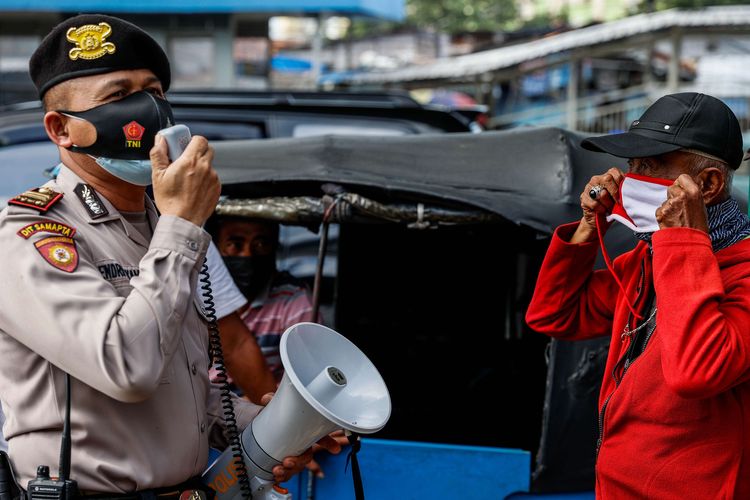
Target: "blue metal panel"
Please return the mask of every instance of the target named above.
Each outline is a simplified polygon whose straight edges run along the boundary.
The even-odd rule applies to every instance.
[[[529,488],[531,456],[529,452],[520,450],[367,439],[364,438],[359,456],[366,498],[378,500],[443,500],[502,499],[515,492],[527,492]],[[354,498],[351,474],[351,468],[344,472],[348,448],[340,454],[333,456],[322,453],[317,457],[325,473],[325,478],[315,482],[314,498],[322,500],[350,500]],[[306,498],[307,472],[285,485],[297,500]]]
[[[404,17],[404,0],[228,0],[161,0],[157,2],[149,0],[1,0],[0,11],[46,11],[95,12],[164,13],[233,13],[304,14],[325,13],[347,15],[359,15],[401,21]]]

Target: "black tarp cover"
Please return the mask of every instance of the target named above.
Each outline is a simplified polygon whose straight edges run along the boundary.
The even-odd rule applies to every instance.
[[[287,195],[305,185],[309,187],[327,182],[340,184],[354,191],[358,188],[378,191],[392,197],[406,194],[478,207],[500,215],[513,223],[525,225],[548,234],[558,225],[581,217],[578,197],[583,186],[590,177],[614,165],[625,166],[624,161],[601,153],[593,153],[580,148],[581,135],[555,128],[525,128],[499,132],[422,135],[395,137],[336,136],[256,141],[228,141],[215,144],[216,153],[214,164],[224,185],[224,194],[239,196],[247,193],[248,184],[281,184]]]

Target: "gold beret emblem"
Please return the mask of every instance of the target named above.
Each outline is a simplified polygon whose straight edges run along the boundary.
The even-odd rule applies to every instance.
[[[77,44],[69,52],[69,59],[74,60],[79,58],[89,60],[100,58],[106,54],[111,54],[115,52],[116,48],[114,43],[104,41],[112,33],[112,28],[108,23],[102,22],[97,25],[91,24],[82,26],[78,28],[72,27],[66,32],[66,37],[69,42]]]

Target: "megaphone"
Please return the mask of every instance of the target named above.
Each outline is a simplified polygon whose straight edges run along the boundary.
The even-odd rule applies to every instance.
[[[315,323],[299,323],[287,329],[280,340],[280,354],[285,373],[274,397],[243,432],[241,438],[242,454],[249,478],[252,498],[292,498],[273,484],[272,469],[286,457],[299,455],[318,440],[336,430],[342,429],[360,434],[370,434],[382,429],[390,417],[391,409],[390,397],[385,383],[374,365],[352,342],[331,329]],[[230,446],[202,475],[203,482],[216,491],[218,500],[239,500],[243,494],[237,472],[236,460]]]

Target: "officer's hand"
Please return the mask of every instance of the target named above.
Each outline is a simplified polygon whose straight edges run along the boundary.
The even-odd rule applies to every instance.
[[[580,200],[583,216],[579,225],[571,240],[572,244],[595,240],[597,236],[596,221],[597,214],[609,215],[611,212],[619,193],[619,187],[624,177],[623,172],[617,168],[613,167],[603,174],[592,177],[580,196]],[[594,199],[591,195],[592,188],[599,191]]]
[[[274,477],[274,481],[278,483],[288,481],[291,477],[300,472],[312,461],[314,452],[325,449],[331,453],[336,454],[341,451],[341,446],[337,440],[331,436],[325,436],[311,447],[304,451],[301,455],[290,457],[285,457],[280,465],[275,466],[272,470]],[[261,404],[265,406],[269,403],[273,396],[273,393],[268,393],[261,397]]]
[[[165,139],[157,134],[154,147],[150,151],[152,167],[152,179],[155,201],[162,215],[172,215],[180,217],[201,226],[215,209],[220,193],[221,187],[218,176],[211,165],[214,153],[212,148],[204,137],[194,136],[181,156],[170,165],[168,158],[168,148]]]
[[[349,440],[345,435],[343,430],[339,430],[332,433],[328,436],[336,442],[339,446],[337,450],[330,448],[326,448],[317,443],[312,448],[314,456],[319,451],[324,449],[334,454],[339,453],[343,447],[349,445]],[[325,476],[324,472],[316,460],[312,459],[306,466],[307,470],[318,478],[324,478]],[[328,445],[332,446],[329,440]]]
[[[341,445],[332,437],[328,435],[322,438],[315,444],[300,455],[293,457],[286,457],[282,460],[282,464],[274,467],[272,471],[274,475],[274,480],[278,483],[286,481],[296,474],[300,472],[312,462],[313,454],[318,451],[323,449],[333,454],[338,454],[341,450]]]

